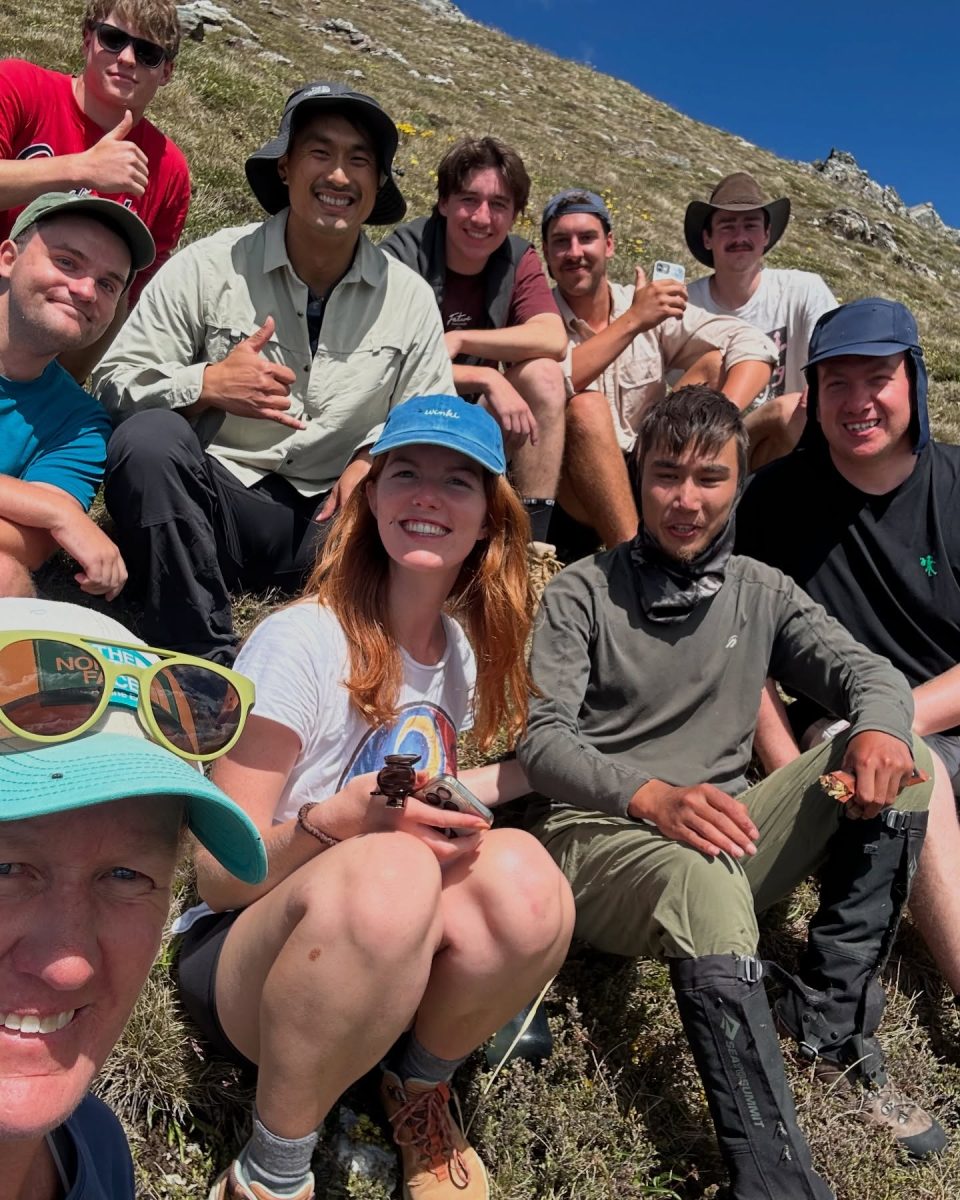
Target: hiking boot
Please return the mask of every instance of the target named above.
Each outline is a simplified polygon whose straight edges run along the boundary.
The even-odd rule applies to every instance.
[[[403,1200],[489,1200],[489,1186],[485,1168],[449,1111],[450,1089],[446,1083],[435,1085],[412,1079],[403,1082],[392,1072],[384,1070],[381,1085],[381,1100],[392,1127],[394,1140],[400,1152],[403,1172]]]
[[[208,1200],[314,1200],[315,1194],[314,1178],[311,1172],[305,1186],[292,1196],[278,1197],[276,1193],[262,1185],[246,1181],[239,1163],[235,1160],[225,1172],[219,1176],[208,1194]]]
[[[815,1076],[852,1096],[865,1123],[888,1131],[907,1152],[917,1158],[940,1152],[946,1144],[946,1135],[938,1123],[888,1081],[882,1047],[876,1035],[886,1000],[879,973],[887,960],[920,853],[927,824],[927,811],[911,812],[889,808],[870,820],[841,819],[821,875],[820,904],[808,928],[808,943],[795,976],[780,973],[788,988],[775,1004],[777,1023],[796,1041],[801,1057],[815,1062]]]
[[[918,1104],[901,1092],[887,1079],[879,1086],[871,1086],[861,1083],[850,1070],[820,1058],[814,1068],[815,1077],[835,1090],[839,1095],[850,1098],[856,1106],[856,1114],[864,1124],[888,1132],[909,1155],[915,1158],[923,1158],[940,1153],[947,1145],[947,1137],[940,1124]]]
[[[535,597],[538,601],[546,586],[554,576],[563,569],[563,565],[556,556],[555,547],[548,543],[530,541],[527,547],[528,568],[531,587]]]

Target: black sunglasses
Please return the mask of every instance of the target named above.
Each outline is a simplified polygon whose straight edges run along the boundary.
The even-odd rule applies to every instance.
[[[154,69],[160,66],[167,57],[167,53],[163,47],[151,41],[130,35],[124,31],[106,22],[97,22],[90,25],[103,49],[110,54],[119,55],[128,45],[132,44],[136,62],[149,69]]]

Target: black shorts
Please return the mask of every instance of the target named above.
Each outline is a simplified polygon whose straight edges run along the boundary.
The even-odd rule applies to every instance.
[[[216,1011],[215,994],[216,971],[220,954],[228,932],[243,909],[200,917],[181,937],[176,966],[176,976],[180,1001],[208,1047],[216,1055],[254,1074],[257,1067],[231,1043],[221,1025]]]

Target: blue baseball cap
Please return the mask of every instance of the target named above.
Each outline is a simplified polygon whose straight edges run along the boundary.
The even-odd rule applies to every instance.
[[[487,410],[458,396],[444,395],[415,396],[391,410],[380,436],[369,452],[373,457],[397,448],[410,445],[438,445],[457,451],[474,460],[494,474],[505,474],[506,464],[502,434],[497,423]]]
[[[102,717],[90,731],[67,741],[41,744],[0,732],[0,840],[3,822],[80,809],[130,797],[178,797],[184,801],[188,828],[225,868],[246,883],[260,883],[267,875],[267,857],[260,834],[249,816],[205,776],[200,768],[152,741],[140,725],[128,693],[119,694],[121,681]],[[39,630],[91,638],[108,650],[112,642],[139,643],[139,639],[118,622],[105,615],[77,605],[29,598],[0,598],[0,631]]]
[[[612,229],[612,220],[608,209],[601,197],[594,192],[573,188],[564,190],[549,198],[543,210],[541,220],[541,238],[545,242],[549,224],[554,218],[571,213],[587,213],[597,216],[601,221],[607,234]]]
[[[916,322],[908,308],[900,302],[877,298],[864,298],[842,305],[822,315],[815,326],[810,342],[807,361],[803,368],[808,384],[808,416],[816,414],[819,390],[817,364],[832,358],[844,356],[882,357],[904,352],[910,364],[911,388],[911,431],[913,450],[918,453],[929,439],[929,424],[926,399],[927,391],[927,374]],[[814,424],[808,420],[808,430]]]

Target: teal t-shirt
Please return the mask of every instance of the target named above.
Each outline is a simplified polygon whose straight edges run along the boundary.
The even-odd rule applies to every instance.
[[[0,375],[0,473],[29,482],[40,482],[58,487],[79,501],[85,510],[89,508],[102,478],[111,424],[103,408],[54,360],[37,379],[30,381],[12,381]]]

